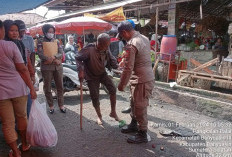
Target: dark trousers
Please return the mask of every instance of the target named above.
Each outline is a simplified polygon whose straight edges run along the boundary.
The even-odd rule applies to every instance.
[[[49,106],[50,107],[54,106],[53,101],[53,99],[51,89],[51,84],[53,79],[54,79],[56,87],[57,92],[57,96],[58,102],[59,107],[63,106],[64,101],[63,94],[63,69],[59,70],[45,70],[41,71],[42,73],[43,80],[44,84],[43,88],[47,102]]]
[[[137,121],[139,125],[139,130],[147,131],[148,127],[147,110],[147,106],[149,106],[149,98],[151,97],[153,88],[154,88],[154,82],[152,81],[149,82],[136,84],[131,84],[130,87],[131,97],[130,95],[131,112],[131,117]]]
[[[96,107],[100,105],[99,96],[99,91],[100,83],[101,83],[106,87],[109,92],[110,95],[112,95],[116,94],[116,88],[112,80],[106,75],[102,75],[104,76],[99,77],[99,79],[89,80],[87,80],[87,82],[91,98],[93,106]]]

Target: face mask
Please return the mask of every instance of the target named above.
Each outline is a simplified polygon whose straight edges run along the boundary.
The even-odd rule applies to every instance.
[[[52,33],[47,33],[46,36],[48,39],[52,39],[54,36],[54,34]]]

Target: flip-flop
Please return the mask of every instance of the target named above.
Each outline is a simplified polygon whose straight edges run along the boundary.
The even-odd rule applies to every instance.
[[[28,151],[31,147],[31,145],[29,143],[26,148],[23,148],[22,146],[22,151],[24,152]]]
[[[18,146],[18,148],[19,148],[24,152],[28,151],[31,147],[31,145],[29,143],[25,149],[24,147],[23,149],[22,144],[21,142]]]
[[[13,151],[11,150],[10,149],[8,156],[9,157],[15,157],[13,155]]]
[[[14,151],[10,150],[8,156],[9,157],[14,157],[13,152]],[[19,150],[20,155],[21,157],[21,152]]]

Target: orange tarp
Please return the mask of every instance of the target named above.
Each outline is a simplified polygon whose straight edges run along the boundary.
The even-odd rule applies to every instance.
[[[87,13],[83,15],[85,16],[94,17],[101,19],[105,21],[112,22],[121,22],[126,20],[126,18],[123,12],[123,7],[121,7],[111,12],[104,15],[95,15]]]

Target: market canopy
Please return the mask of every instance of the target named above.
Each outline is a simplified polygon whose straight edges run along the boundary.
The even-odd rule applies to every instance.
[[[56,29],[57,32],[70,34],[73,33],[81,34],[88,33],[94,33],[92,34],[99,33],[109,31],[112,27],[113,26],[109,23],[100,19],[92,17],[73,17],[75,18],[71,18],[58,23],[55,25]]]
[[[41,5],[50,1],[51,0],[0,0],[1,5],[0,6],[0,15],[11,13],[15,13],[20,12],[31,9],[35,8]]]

